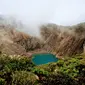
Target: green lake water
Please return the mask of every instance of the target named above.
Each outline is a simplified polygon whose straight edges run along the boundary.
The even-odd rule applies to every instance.
[[[46,63],[54,62],[58,61],[58,57],[57,59],[56,56],[52,54],[47,53],[45,54],[37,54],[33,55],[33,59],[32,60],[35,65],[48,64]]]

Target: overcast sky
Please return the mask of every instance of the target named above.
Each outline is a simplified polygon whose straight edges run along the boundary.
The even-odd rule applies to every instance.
[[[32,29],[30,29],[32,32],[32,30],[36,29],[36,33],[38,31],[38,27],[37,29],[38,24],[45,23],[45,22],[49,23],[50,22],[55,23],[61,25],[69,25],[76,24],[80,22],[84,22],[85,20],[85,0],[0,0],[0,14],[3,15],[7,15],[15,17],[18,19],[22,20],[25,23],[29,25]],[[28,30],[30,30],[29,29],[25,29]]]

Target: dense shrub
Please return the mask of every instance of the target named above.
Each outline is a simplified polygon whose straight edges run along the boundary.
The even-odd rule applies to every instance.
[[[84,85],[85,83],[85,55],[78,55],[70,57],[65,57],[64,60],[59,59],[58,62],[51,63],[43,65],[35,66],[32,62],[30,58],[22,56],[8,56],[4,54],[1,54],[0,57],[0,84],[2,85],[6,85],[4,84],[9,85]]]
[[[30,68],[34,66],[34,65],[31,60],[30,58],[22,56],[13,56],[9,55],[11,56],[4,55],[0,55],[0,69],[2,70],[8,68],[11,70],[32,70]]]
[[[8,55],[3,54],[3,56],[1,53],[0,58],[0,70],[2,70],[5,65],[10,62],[10,57],[6,56]]]
[[[36,80],[36,76],[32,73],[25,71],[17,71],[13,73],[12,76],[12,85],[34,85],[34,84]]]
[[[38,82],[42,85],[77,85],[79,84],[70,77],[68,75],[60,74],[54,75],[56,74],[52,74],[48,77],[46,77],[42,79],[43,80]]]
[[[18,70],[19,71],[28,71],[26,72],[31,71],[31,69],[35,66],[32,62],[30,58],[22,56],[11,56],[10,54],[10,56],[3,54],[1,54],[0,57],[0,77],[4,79],[5,79],[6,83],[7,81],[6,85],[8,85],[12,83],[12,76],[11,76],[14,72]]]
[[[72,56],[72,58],[70,58],[68,57],[63,60],[59,60],[59,61],[55,63],[51,63],[47,65],[37,66],[37,68],[43,68],[43,70],[46,70],[51,74],[48,76],[44,76],[44,78],[42,79],[43,80],[38,82],[42,84],[40,85],[85,85],[85,56],[83,55],[75,55],[77,56]],[[47,69],[46,68],[47,66]]]
[[[79,66],[80,62],[79,59],[75,58],[72,58],[70,59],[66,61],[67,60],[63,61],[62,60],[57,63],[57,64],[59,67],[59,72],[63,73],[70,76],[71,77],[76,77],[78,75],[79,71],[76,67]]]
[[[32,72],[38,75],[39,76],[40,75],[44,76],[48,76],[49,74],[49,72],[42,69],[34,68],[33,67]]]
[[[6,83],[5,84],[5,79],[0,78],[0,85],[5,85]]]

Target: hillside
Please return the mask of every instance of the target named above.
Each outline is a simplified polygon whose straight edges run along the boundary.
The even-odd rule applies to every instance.
[[[13,26],[9,25],[0,25],[0,85],[85,85],[85,54],[83,53],[84,49],[85,39],[85,24],[83,23],[73,26],[60,26],[53,24],[49,24],[41,26],[41,39],[38,38],[17,30]],[[36,54],[37,53],[52,53],[56,55],[59,59],[58,58],[58,62],[54,62],[40,65],[35,65],[32,60],[33,57],[32,54]]]
[[[9,56],[5,54],[0,54],[0,85],[85,85],[85,55],[78,55],[70,57],[65,57],[64,60],[60,59],[59,58],[58,62],[54,62],[41,65],[36,66],[32,61],[32,59],[28,57],[18,55],[18,56],[9,55]]]
[[[41,42],[38,38],[34,37],[31,36],[23,32],[21,32],[17,30],[13,27],[9,25],[0,25],[0,51],[1,53],[5,53],[11,55],[9,54],[16,55],[25,55],[28,51],[32,51],[33,50],[41,47]]]
[[[76,54],[80,54],[84,52],[85,35],[85,23],[80,23],[80,24],[72,26],[60,26],[53,24],[49,24],[41,26],[41,30],[40,30],[42,38],[43,38],[45,44],[44,49],[57,55],[58,56],[71,56]]]
[[[13,54],[22,55],[28,54],[27,55],[31,53],[31,54],[36,53],[40,53],[49,52],[54,54],[60,57],[65,56],[71,56],[76,54],[80,54],[84,52],[85,35],[85,23],[80,23],[80,24],[72,26],[60,26],[53,24],[42,25],[40,29],[41,37],[43,39],[36,38],[38,37],[31,36],[23,32],[21,32],[15,29],[13,26],[9,25],[0,25],[0,49],[1,53],[11,54],[15,55]]]

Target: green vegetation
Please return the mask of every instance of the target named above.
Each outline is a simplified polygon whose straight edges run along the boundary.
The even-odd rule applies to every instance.
[[[30,77],[29,78],[31,78],[31,77],[31,73],[30,76],[29,73],[31,71],[32,67],[36,66],[31,62],[31,59],[23,56],[9,56],[1,54],[0,57],[0,76],[2,79],[0,79],[1,84],[3,82],[4,83],[3,79],[4,81],[5,80],[6,85],[12,84],[13,82],[16,81],[15,83],[17,84],[13,84],[14,85],[21,85],[21,84],[16,83],[18,82],[18,78],[20,80],[21,78],[22,80],[19,82],[23,82],[22,85],[25,85],[27,84],[24,84],[23,80],[24,81],[22,78],[25,78],[25,76],[27,80],[28,78],[28,76],[26,75],[29,75]]]
[[[40,28],[40,32],[41,38],[35,37],[19,31],[15,29],[15,26],[10,24],[9,25],[4,23],[0,25],[0,85],[85,85],[85,55],[75,55],[78,54],[85,53],[85,23],[81,23],[77,25],[71,26],[57,26],[59,25],[48,23],[50,24],[42,25]],[[57,58],[63,58],[57,61],[59,62],[53,62],[48,64],[40,65],[34,65],[31,59],[32,55],[38,53],[50,53],[54,54],[59,57]],[[67,56],[69,57],[64,57]],[[39,58],[38,60],[40,60]],[[23,55],[25,56],[22,56]],[[73,56],[74,55],[76,56]]]
[[[4,85],[5,84],[5,80],[2,78],[0,78],[0,85]]]
[[[31,58],[22,56],[8,56],[4,54],[1,54],[0,57],[0,85],[85,85],[85,55],[78,55],[70,57],[65,57],[65,59],[64,60],[60,60],[57,62],[41,65],[37,66],[32,63]]]
[[[38,81],[42,84],[40,85],[85,85],[85,61],[84,63],[85,59],[85,56],[83,55],[75,55],[77,56],[73,56],[70,58],[68,57],[63,60],[59,60],[59,61],[55,63],[51,63],[47,65],[37,66],[36,67],[36,68],[41,69],[42,69],[49,72],[49,76],[46,77],[46,75],[42,81]]]
[[[25,71],[15,71],[12,75],[12,79],[13,77],[12,81],[12,85],[33,85],[35,83],[36,79],[36,78],[35,74]]]

